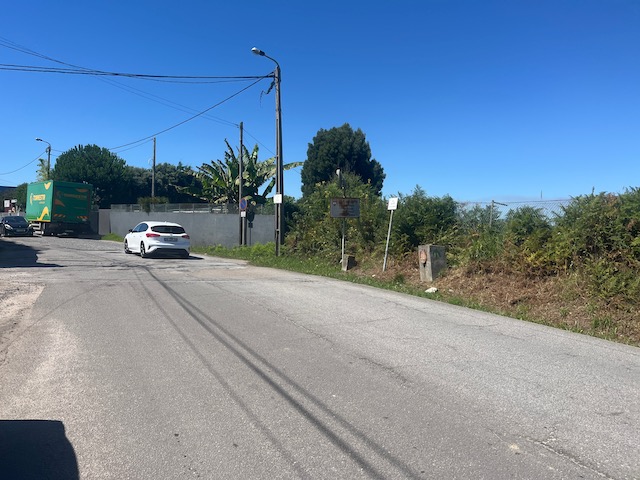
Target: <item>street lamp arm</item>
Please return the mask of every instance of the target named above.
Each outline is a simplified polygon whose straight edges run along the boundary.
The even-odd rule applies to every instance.
[[[273,58],[267,55],[266,54],[265,52],[261,50],[256,47],[254,47],[250,50],[255,54],[267,58],[274,62],[277,66],[279,69],[280,67],[280,66],[278,62]]]
[[[47,156],[47,168],[46,173],[47,177],[46,180],[50,180],[51,166],[50,168],[51,162],[51,150],[52,148],[50,143],[38,137],[34,140],[46,143],[48,146],[46,150],[48,155]]]
[[[37,141],[43,142],[48,144],[48,148],[51,148],[51,144],[48,142],[38,137],[38,138],[34,139]]]

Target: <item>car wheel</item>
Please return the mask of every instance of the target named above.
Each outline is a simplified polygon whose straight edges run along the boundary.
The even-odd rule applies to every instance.
[[[140,255],[142,258],[146,258],[148,256],[146,251],[145,246],[143,242],[141,242],[140,247]]]
[[[128,247],[128,243],[126,239],[124,242],[124,251],[126,254],[130,254],[132,253],[130,249]]]

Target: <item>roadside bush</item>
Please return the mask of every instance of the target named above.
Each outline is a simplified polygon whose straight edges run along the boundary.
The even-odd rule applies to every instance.
[[[517,271],[532,274],[544,274],[549,273],[548,265],[549,258],[546,246],[552,235],[552,224],[541,209],[527,206],[507,212],[504,229],[504,248],[505,260]]]
[[[640,191],[636,188],[619,195],[605,193],[585,195],[574,198],[570,204],[564,208],[564,215],[559,217],[550,242],[552,260],[560,269],[577,271],[582,275],[591,294],[609,303],[618,300],[624,303],[635,302],[640,298],[640,280],[638,274],[640,270]]]
[[[462,208],[458,209],[457,230],[448,258],[452,265],[466,265],[489,262],[500,258],[503,252],[504,220],[500,219],[500,210],[491,206],[483,207],[475,206],[467,210]]]
[[[312,192],[299,201],[299,210],[293,213],[289,233],[286,238],[286,244],[291,251],[304,256],[312,255],[334,261],[340,260],[342,237],[342,219],[330,217],[331,199],[344,196],[360,198],[360,219],[345,219],[346,239],[345,253],[356,255],[369,254],[379,248],[384,248],[385,224],[385,205],[381,198],[375,194],[375,190],[372,185],[363,183],[358,176],[346,173],[343,177],[344,181],[344,190],[337,181],[319,184]]]
[[[564,214],[558,218],[556,230],[553,237],[557,263],[563,265],[578,265],[585,259],[605,259],[615,262],[622,262],[627,265],[637,267],[640,260],[640,190],[634,189],[620,195],[604,193],[585,195],[574,198],[570,204],[563,208]]]
[[[394,215],[391,246],[392,253],[399,256],[409,252],[414,253],[420,244],[435,244],[449,246],[453,241],[453,233],[456,227],[457,219],[457,204],[449,195],[441,198],[427,196],[423,189],[417,186],[410,195],[399,195],[399,206]]]

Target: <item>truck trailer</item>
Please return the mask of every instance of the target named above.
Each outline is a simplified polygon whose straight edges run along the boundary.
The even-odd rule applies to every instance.
[[[92,202],[93,186],[89,184],[57,181],[44,181],[32,183],[27,186],[27,193],[26,218],[30,223],[35,231],[44,236],[66,234],[77,235],[91,232],[90,221],[90,215]]]

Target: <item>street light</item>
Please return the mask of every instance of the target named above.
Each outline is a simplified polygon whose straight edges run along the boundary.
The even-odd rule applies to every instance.
[[[281,72],[279,63],[273,58],[265,54],[265,52],[253,46],[251,50],[254,54],[268,58],[275,63],[276,67],[273,74],[275,87],[276,119],[276,193],[274,197],[275,211],[275,232],[276,256],[280,256],[280,246],[283,240],[283,210],[284,192],[282,142],[281,107],[280,89],[281,77]]]
[[[50,180],[50,166],[51,148],[51,144],[48,142],[38,137],[34,140],[38,141],[43,142],[48,144],[47,151],[48,156],[47,159],[47,176],[46,180]]]

